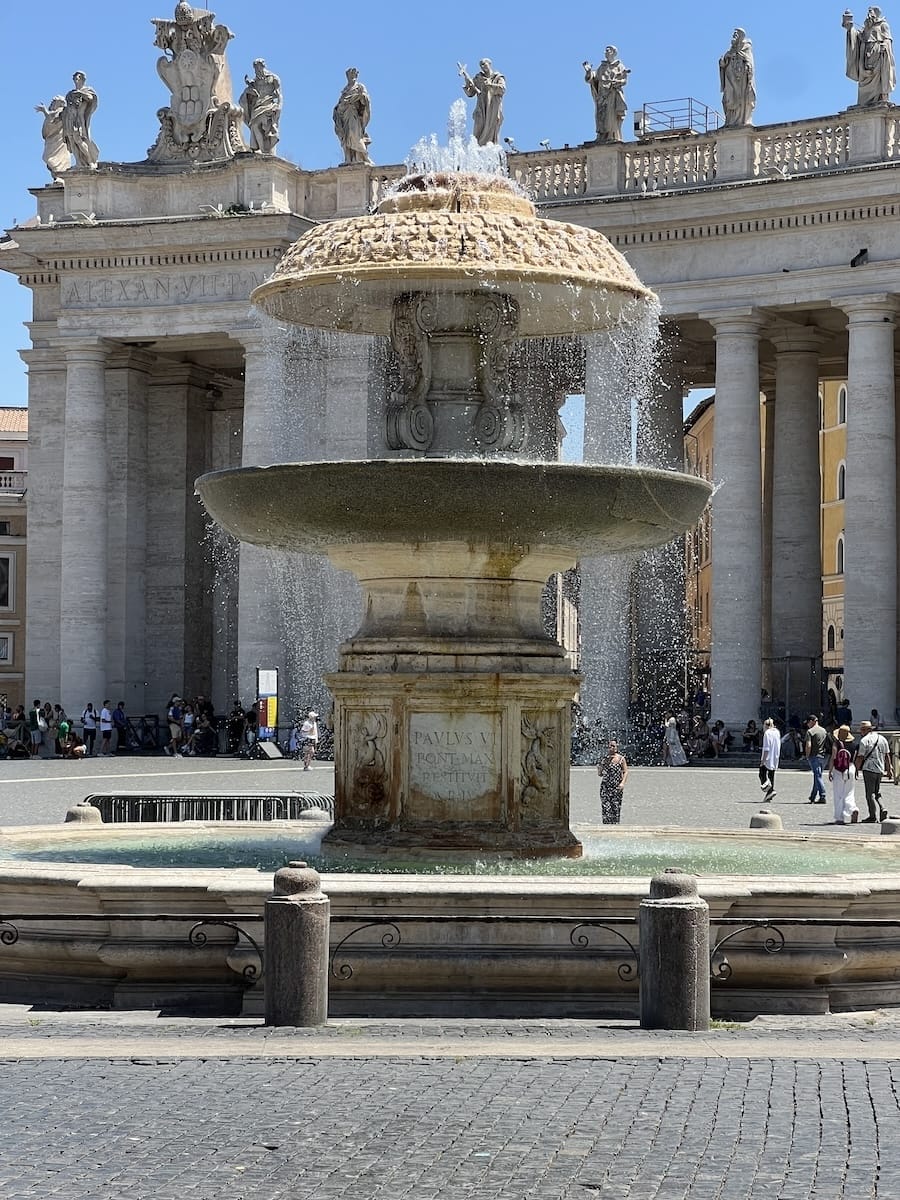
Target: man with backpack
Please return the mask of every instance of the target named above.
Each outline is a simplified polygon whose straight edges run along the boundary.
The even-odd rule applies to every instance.
[[[855,764],[857,773],[861,772],[863,777],[868,814],[862,823],[873,823],[886,820],[888,814],[881,801],[881,779],[886,775],[889,780],[893,778],[890,751],[887,741],[878,731],[874,730],[870,721],[861,721],[860,726],[860,743],[856,753]]]

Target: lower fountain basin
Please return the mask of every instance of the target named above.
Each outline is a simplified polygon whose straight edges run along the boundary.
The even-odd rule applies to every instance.
[[[621,863],[614,878],[577,877],[584,863],[501,864],[502,874],[385,873],[381,862],[369,863],[369,871],[326,873],[322,887],[332,903],[330,1013],[335,1016],[528,1016],[635,1017],[639,995],[628,942],[634,943],[636,929],[615,919],[636,916],[656,862],[640,858],[629,876]],[[14,941],[0,922],[0,1000],[259,1015],[262,1011],[264,981],[248,988],[246,968],[260,965],[250,942],[228,927],[209,927],[204,945],[192,944],[187,935],[198,915],[244,914],[238,925],[261,945],[263,904],[272,892],[271,875],[257,870],[162,866],[156,869],[72,861],[102,839],[116,853],[148,830],[120,825],[110,828],[0,829],[0,848],[8,857],[0,863],[0,912],[33,913],[37,919],[19,923]],[[765,953],[768,931],[748,930],[728,941],[731,977],[712,976],[712,1011],[716,1016],[822,1012],[900,1004],[900,930],[864,925],[865,920],[896,916],[900,895],[896,838],[868,838],[849,848],[826,836],[580,827],[588,850],[613,855],[639,838],[669,858],[665,865],[691,865],[690,848],[703,848],[706,863],[734,871],[733,847],[763,850],[769,859],[744,859],[746,874],[701,874],[700,887],[718,937],[734,929],[715,925],[723,918],[834,918],[836,925],[785,927],[785,944],[777,954]],[[313,848],[325,821],[242,826],[230,824],[155,826],[151,834],[168,842],[281,837],[288,858]],[[393,915],[406,915],[397,942],[382,940]],[[814,865],[823,873],[802,876],[784,873]],[[504,922],[504,915],[533,917],[528,924]],[[59,914],[81,914],[89,920],[66,922]],[[840,926],[842,918],[857,919],[860,925]],[[146,919],[162,913],[172,920]]]
[[[319,462],[230,469],[206,474],[197,481],[197,491],[214,519],[240,540],[284,550],[327,552],[330,547],[369,543],[492,543],[520,547],[547,544],[571,549],[570,558],[654,547],[681,535],[698,520],[710,496],[710,484],[694,476],[646,468],[496,460],[418,458],[414,459]]]

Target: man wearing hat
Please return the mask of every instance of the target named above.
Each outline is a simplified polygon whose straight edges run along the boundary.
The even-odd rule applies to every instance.
[[[863,777],[868,814],[862,823],[873,823],[886,820],[888,814],[881,804],[881,779],[886,775],[889,780],[893,778],[890,753],[887,741],[878,731],[874,730],[870,721],[861,721],[860,726],[860,743],[856,753],[855,764],[857,773],[861,772]]]
[[[306,718],[301,726],[299,735],[302,761],[304,770],[309,770],[316,751],[319,738],[319,734],[317,722],[318,714],[315,710],[309,710]]]

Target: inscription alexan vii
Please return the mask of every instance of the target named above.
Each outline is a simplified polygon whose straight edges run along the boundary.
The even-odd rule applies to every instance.
[[[62,286],[62,305],[66,308],[93,308],[197,303],[210,301],[247,300],[251,291],[266,278],[265,272],[248,270],[224,271],[215,272],[174,273],[150,275],[133,274],[104,277],[82,277],[65,281]]]

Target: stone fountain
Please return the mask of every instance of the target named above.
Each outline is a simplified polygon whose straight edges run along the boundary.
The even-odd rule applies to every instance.
[[[326,679],[335,699],[335,824],[322,846],[330,853],[440,857],[486,853],[520,857],[580,856],[581,846],[569,829],[569,710],[580,681],[542,623],[541,595],[548,576],[572,567],[581,556],[647,548],[670,541],[696,521],[708,499],[709,485],[693,476],[629,467],[561,465],[555,437],[535,446],[533,414],[514,391],[509,365],[517,341],[608,329],[634,318],[655,299],[601,233],[537,217],[533,204],[502,177],[457,173],[410,174],[372,215],[321,225],[299,238],[252,300],[277,320],[314,328],[390,337],[399,385],[387,400],[382,459],[290,464],[216,472],[198,480],[198,491],[212,516],[239,540],[273,548],[318,552],[358,577],[364,592],[363,624],[340,651],[339,670]]]

